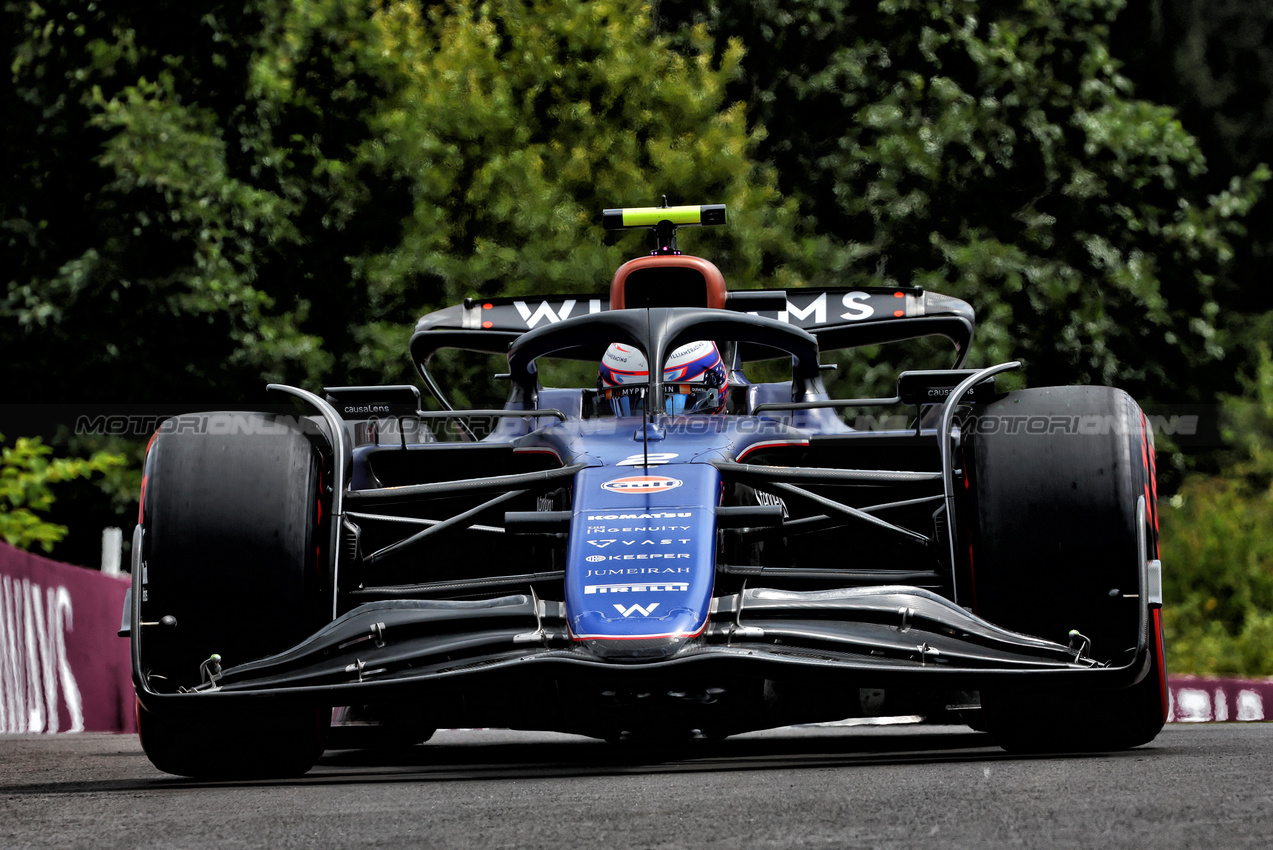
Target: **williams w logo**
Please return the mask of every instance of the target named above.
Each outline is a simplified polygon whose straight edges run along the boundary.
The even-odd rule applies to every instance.
[[[634,604],[626,608],[621,604],[615,602],[614,608],[621,613],[624,618],[628,618],[634,613],[640,613],[641,616],[647,617],[658,607],[659,603],[655,602],[646,607],[639,604]]]

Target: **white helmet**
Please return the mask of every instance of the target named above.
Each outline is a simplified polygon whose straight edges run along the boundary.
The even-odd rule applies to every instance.
[[[663,371],[665,397],[664,408],[668,414],[723,412],[728,388],[726,371],[717,346],[709,341],[694,341],[678,348],[669,357]],[[648,364],[645,356],[639,349],[623,344],[616,343],[609,346],[602,359],[599,372],[599,387],[616,416],[640,415],[648,384]]]

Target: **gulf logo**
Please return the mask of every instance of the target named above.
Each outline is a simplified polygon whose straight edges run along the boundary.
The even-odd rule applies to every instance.
[[[618,493],[641,493],[664,492],[681,486],[683,482],[678,479],[662,476],[644,475],[646,476],[631,476],[615,479],[605,482],[600,486],[605,490]]]

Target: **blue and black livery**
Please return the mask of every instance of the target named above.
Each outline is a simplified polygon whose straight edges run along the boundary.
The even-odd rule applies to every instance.
[[[418,739],[438,726],[502,726],[570,732],[612,739],[721,737],[758,728],[882,713],[965,720],[1018,750],[1118,749],[1152,740],[1166,716],[1152,438],[1139,407],[1118,389],[1076,386],[1001,392],[995,377],[1020,365],[964,366],[975,323],[967,303],[915,287],[729,291],[714,264],[676,250],[676,227],[724,222],[723,206],[606,210],[606,225],[653,232],[652,252],[620,267],[607,294],[473,300],[426,315],[417,325],[409,351],[436,403],[426,411],[415,386],[328,388],[323,395],[276,385],[306,407],[304,415],[208,413],[204,433],[159,431],[148,452],[141,518],[134,540],[134,585],[122,632],[130,635],[144,746],[161,769],[189,775],[280,774],[307,770],[326,742],[325,712],[337,705],[387,732]],[[550,360],[596,364],[611,344],[630,346],[654,365],[694,340],[713,340],[728,368],[723,413],[669,415],[662,368],[650,368],[639,415],[616,415],[596,386],[544,387],[539,365]],[[949,338],[955,353],[950,369],[899,374],[893,397],[831,397],[824,382],[823,353],[931,336]],[[435,354],[451,349],[507,356],[507,398],[492,408],[455,410],[431,369]],[[843,413],[887,406],[910,412],[905,428],[856,430]],[[752,381],[751,363],[790,363],[784,381]],[[237,571],[234,582],[208,582],[205,570],[217,562]],[[234,730],[240,746],[208,746],[208,730]]]

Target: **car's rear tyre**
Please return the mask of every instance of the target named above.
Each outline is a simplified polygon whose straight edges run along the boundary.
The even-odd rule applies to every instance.
[[[969,595],[975,612],[998,625],[1065,643],[1073,629],[1092,641],[1090,656],[1119,666],[1130,662],[1143,625],[1149,653],[1139,681],[1127,689],[1046,691],[982,690],[983,724],[1001,746],[1014,751],[1043,752],[1117,750],[1145,744],[1157,735],[1166,720],[1166,677],[1159,616],[1138,593],[1144,562],[1158,557],[1152,438],[1140,408],[1122,391],[1104,387],[1060,387],[1016,391],[978,411],[978,419],[967,426],[964,453],[968,482],[964,527],[969,546]]]
[[[226,668],[290,648],[331,618],[327,588],[322,454],[292,419],[265,414],[213,413],[182,417],[161,430],[151,444],[145,464],[142,513],[142,621],[157,622],[170,615],[177,625],[146,627],[138,639],[142,672],[153,690],[167,695],[201,684],[200,666],[215,654]],[[277,776],[304,773],[320,755],[331,708],[247,707],[193,695],[170,699],[150,699],[137,711],[143,748],[156,766],[169,773],[196,777]]]

